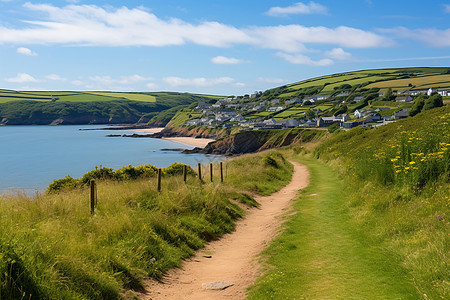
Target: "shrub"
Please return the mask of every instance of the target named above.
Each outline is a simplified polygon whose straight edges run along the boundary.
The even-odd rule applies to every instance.
[[[196,174],[194,170],[188,165],[181,163],[175,162],[168,167],[163,169],[163,174],[168,175],[179,175],[183,174],[184,166],[187,166],[187,174],[191,175],[195,175]]]
[[[278,168],[280,167],[276,160],[273,156],[272,153],[271,154],[267,154],[267,155],[263,157],[262,161],[265,166],[274,167],[274,168]]]
[[[69,189],[78,187],[80,184],[80,180],[72,178],[69,174],[65,178],[53,180],[49,185],[48,190],[50,192],[54,191],[58,191],[62,189]]]
[[[114,178],[114,174],[113,169],[105,167],[101,167],[101,165],[99,169],[96,165],[96,169],[84,174],[80,180],[83,185],[87,184],[93,179],[104,179],[102,180],[110,179]]]
[[[115,177],[119,180],[135,180],[139,178],[147,178],[152,177],[156,175],[158,170],[155,166],[149,165],[142,165],[135,167],[131,166],[133,165],[129,165],[123,167],[115,172]]]

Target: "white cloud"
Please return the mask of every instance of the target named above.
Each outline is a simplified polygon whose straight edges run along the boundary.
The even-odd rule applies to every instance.
[[[146,87],[150,89],[155,90],[159,88],[159,86],[157,84],[150,82],[146,84]]]
[[[75,80],[71,81],[72,84],[78,86],[80,86],[84,84],[82,81],[78,80]]]
[[[37,56],[37,54],[38,53],[34,52],[28,48],[22,47],[18,47],[20,48],[17,48],[16,52],[20,54],[22,54],[28,56]]]
[[[293,5],[286,7],[274,7],[270,8],[268,12],[266,12],[267,15],[272,16],[284,16],[292,14],[326,14],[328,11],[327,7],[326,7],[322,5],[311,1],[307,4],[305,4],[301,2],[296,3]]]
[[[374,33],[346,26],[340,26],[336,28],[329,28],[321,26],[317,27],[307,27],[299,25],[281,25],[270,27],[257,27],[250,30],[249,34],[256,38],[254,43],[264,48],[276,49],[286,52],[303,52],[307,50],[304,44],[325,44],[338,45],[342,47],[355,48],[367,48],[388,46],[392,44],[390,40]]]
[[[390,33],[395,35],[401,38],[410,39],[425,43],[430,46],[437,47],[450,47],[450,29],[446,29],[442,30],[433,28],[423,29],[414,29],[414,30],[403,27],[396,27],[398,28],[384,29],[380,29],[380,31]]]
[[[31,10],[43,13],[45,19],[23,21],[27,25],[22,28],[8,28],[0,25],[0,43],[23,44],[59,44],[81,46],[107,46],[111,47],[132,46],[149,46],[156,47],[174,45],[182,45],[190,43],[204,46],[223,47],[229,47],[235,45],[249,45],[288,52],[298,52],[305,51],[305,44],[329,44],[352,48],[367,48],[385,46],[389,44],[389,39],[369,31],[342,26],[336,28],[318,27],[308,27],[297,25],[237,28],[233,26],[216,22],[204,22],[197,24],[189,23],[179,19],[172,18],[167,20],[159,18],[143,7],[133,8],[103,8],[93,5],[70,5],[63,7],[59,7],[48,4],[35,4],[27,3],[23,6]]]
[[[444,12],[449,13],[450,13],[450,4],[445,4],[444,7]]]
[[[333,59],[340,60],[349,60],[353,57],[352,56],[350,53],[346,52],[341,48],[335,48],[331,50],[326,52],[325,51],[325,56],[326,56]]]
[[[281,78],[267,78],[259,77],[257,80],[261,82],[277,84],[280,84],[285,82],[287,81]]]
[[[52,81],[66,81],[67,79],[60,76],[56,74],[49,74],[51,75],[47,75],[45,78]]]
[[[5,79],[5,81],[13,83],[23,83],[34,82],[38,82],[38,80],[26,73],[18,73],[16,77],[9,78]]]
[[[218,56],[211,58],[211,62],[215,63],[216,64],[236,64],[245,63],[246,61],[239,59],[231,57]]]
[[[276,54],[278,55],[278,56],[293,64],[297,64],[313,66],[327,66],[333,64],[333,60],[329,59],[323,59],[316,61],[312,60],[311,58],[301,54],[293,54],[295,55],[280,52]]]
[[[229,84],[234,83],[234,79],[229,77],[209,78],[191,78],[171,77],[166,77],[162,80],[172,87],[186,86],[193,87],[207,87],[214,86],[222,84]]]
[[[140,75],[134,74],[136,75],[126,76],[121,76],[118,78],[113,78],[110,76],[97,76],[99,75],[89,77],[89,80],[98,84],[105,87],[112,87],[118,84],[132,84],[141,82],[146,81],[151,81],[154,79],[151,77],[145,77]]]

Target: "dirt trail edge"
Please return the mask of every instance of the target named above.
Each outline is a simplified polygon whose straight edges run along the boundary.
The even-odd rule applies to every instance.
[[[291,182],[279,191],[269,196],[259,196],[254,198],[262,205],[256,209],[249,209],[244,219],[237,222],[235,231],[216,241],[210,243],[204,248],[198,251],[195,256],[184,262],[181,269],[171,270],[161,283],[153,280],[146,282],[147,294],[141,294],[141,299],[243,299],[246,295],[246,288],[254,283],[260,272],[257,255],[262,251],[277,234],[277,230],[283,221],[281,217],[290,206],[291,201],[295,199],[298,190],[305,188],[308,184],[309,173],[305,166],[295,162],[290,162],[295,166]],[[222,290],[208,290],[202,288],[202,283],[210,283],[218,281],[234,282],[234,285]]]

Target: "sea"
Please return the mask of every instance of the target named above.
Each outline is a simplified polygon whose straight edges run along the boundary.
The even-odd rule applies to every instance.
[[[101,165],[115,170],[127,165],[139,165],[150,164],[160,168],[166,167],[175,162],[185,163],[195,168],[198,163],[208,163],[222,161],[226,158],[222,156],[197,154],[183,154],[179,151],[172,151],[166,149],[192,149],[194,146],[168,140],[151,138],[106,137],[110,134],[119,135],[134,133],[128,130],[79,130],[83,129],[96,129],[105,128],[105,125],[82,125],[76,126],[66,125],[64,126],[0,126],[0,194],[22,192],[31,195],[37,192],[43,192],[54,179],[62,178],[68,175],[77,178]]]

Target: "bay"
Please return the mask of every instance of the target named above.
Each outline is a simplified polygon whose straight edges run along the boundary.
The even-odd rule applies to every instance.
[[[161,168],[166,167],[175,162],[181,162],[196,167],[198,163],[206,163],[222,161],[225,157],[199,154],[184,154],[174,151],[161,151],[161,149],[181,148],[190,149],[195,147],[189,145],[162,139],[114,137],[106,137],[107,134],[130,134],[130,131],[78,130],[87,128],[93,129],[105,126],[65,126],[0,126],[0,193],[10,192],[17,189],[22,190],[28,194],[45,191],[46,187],[55,179],[63,178],[67,175],[77,178],[101,165],[109,168],[117,169],[130,164],[134,166],[145,164],[151,164]]]

